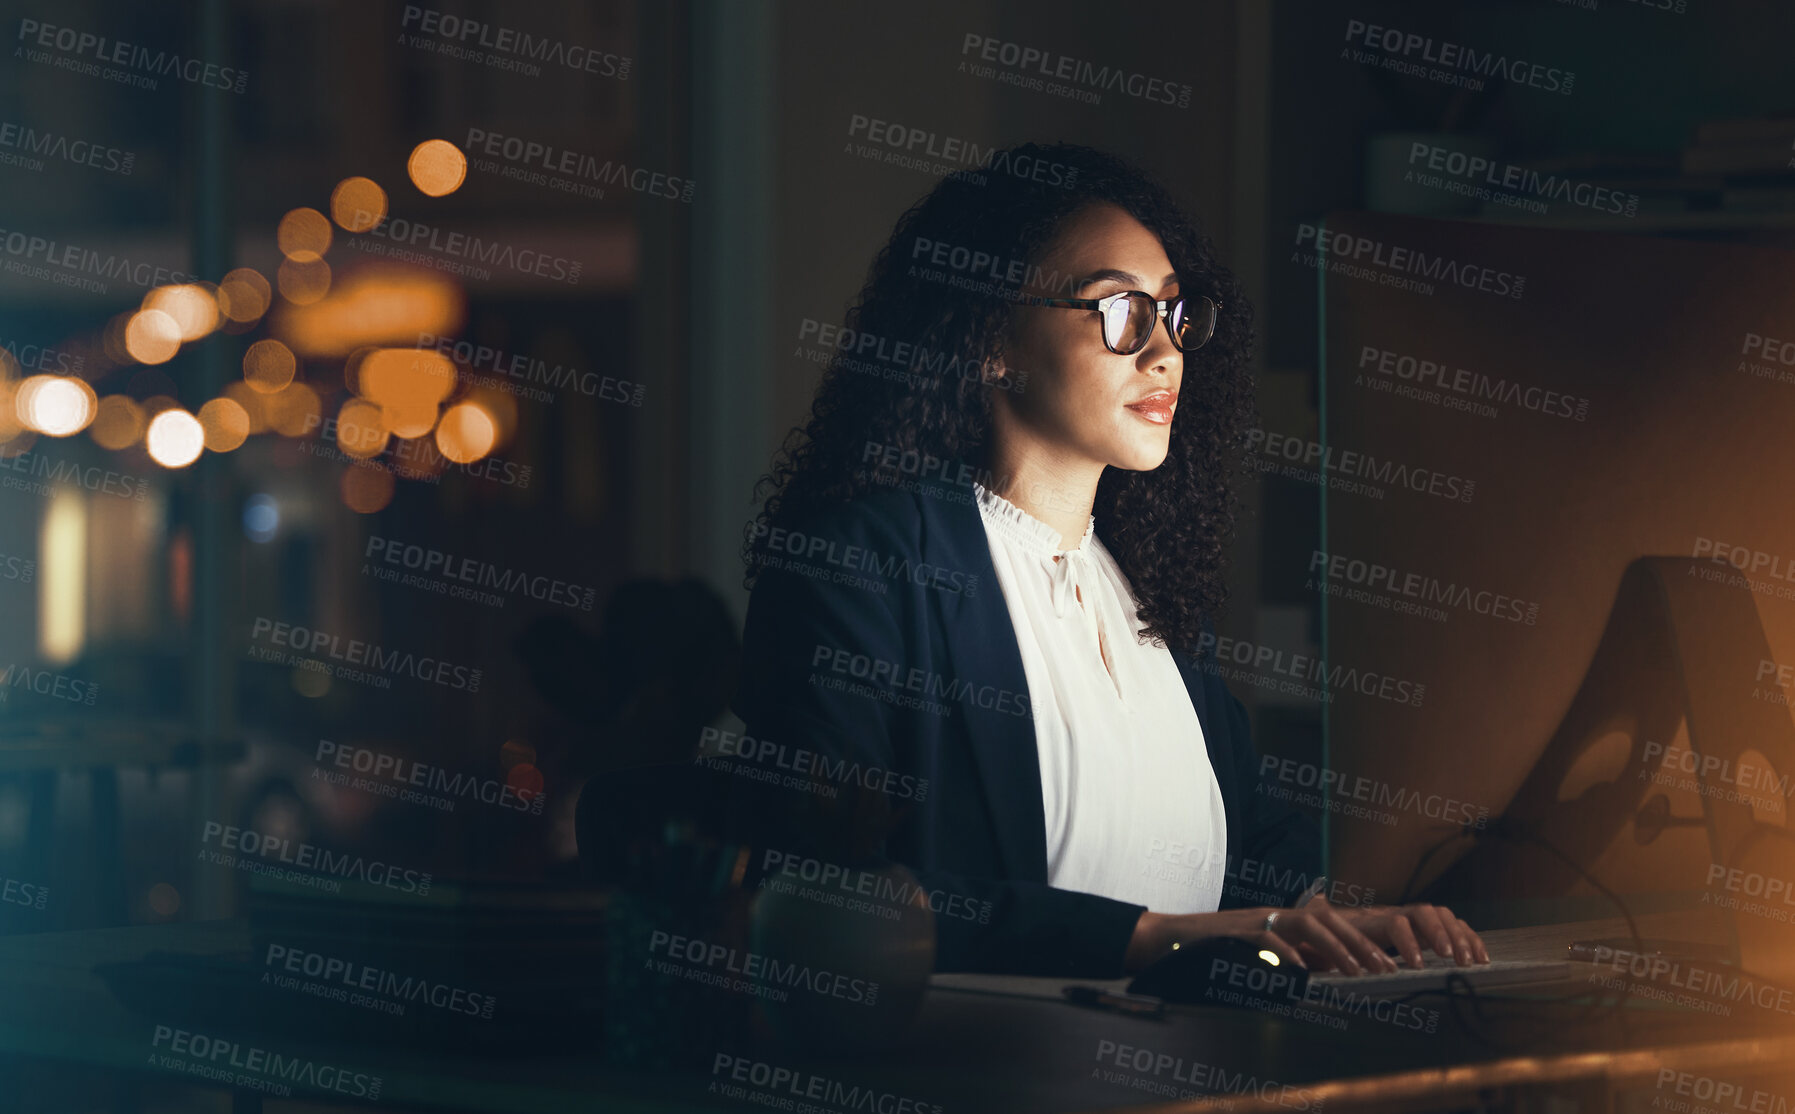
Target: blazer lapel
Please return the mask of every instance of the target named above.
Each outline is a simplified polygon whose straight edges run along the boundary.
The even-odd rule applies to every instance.
[[[949,679],[1021,694],[1029,692],[1019,646],[995,569],[972,487],[946,484],[920,498],[924,513],[923,558],[939,567],[976,576],[976,591],[961,594],[929,592],[938,604],[948,657]],[[1047,881],[1045,818],[1031,699],[1031,715],[1017,715],[979,707],[967,701],[956,702],[953,715],[963,721],[1008,876],[1019,881]]]

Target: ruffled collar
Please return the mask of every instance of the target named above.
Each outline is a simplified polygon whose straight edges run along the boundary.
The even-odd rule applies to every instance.
[[[974,480],[974,487],[981,515],[1006,537],[1025,547],[1027,551],[1049,559],[1063,555],[1089,557],[1094,534],[1095,514],[1089,517],[1084,534],[1074,547],[1061,549],[1062,532]]]

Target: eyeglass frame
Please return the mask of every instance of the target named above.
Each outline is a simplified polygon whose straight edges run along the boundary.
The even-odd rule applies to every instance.
[[[1189,301],[1191,296],[1183,295],[1167,300],[1154,299],[1147,291],[1130,290],[1116,293],[1100,299],[1065,299],[1026,295],[1019,296],[1016,300],[1024,304],[1040,305],[1052,308],[1072,308],[1098,311],[1106,320],[1109,307],[1118,299],[1137,295],[1153,301],[1156,307],[1158,320],[1166,322],[1167,332],[1176,350],[1182,353],[1196,351],[1213,338],[1215,325],[1219,323],[1223,304],[1205,295],[1195,295],[1197,299],[1211,304],[1215,309],[1214,318],[1209,335],[1189,350],[1179,345],[1176,336],[1171,333],[1168,316],[1170,303],[1178,301]],[[1123,352],[1109,342],[1106,329],[1100,324],[1100,330],[1106,347],[1110,352],[1121,355],[1135,355],[1151,342],[1153,328],[1147,332],[1141,344],[1131,352]]]

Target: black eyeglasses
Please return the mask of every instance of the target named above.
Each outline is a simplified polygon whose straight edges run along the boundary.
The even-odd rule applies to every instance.
[[[1099,299],[1064,299],[1029,296],[1018,297],[1020,302],[1058,308],[1096,310],[1101,316],[1104,343],[1111,352],[1126,355],[1134,354],[1146,346],[1158,321],[1163,318],[1174,345],[1182,352],[1195,351],[1213,336],[1221,305],[1206,296],[1182,297],[1161,301],[1142,291],[1125,291]]]

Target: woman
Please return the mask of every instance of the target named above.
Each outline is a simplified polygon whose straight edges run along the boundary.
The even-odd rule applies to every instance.
[[[896,812],[883,851],[913,871],[936,911],[938,969],[1110,977],[1143,967],[1181,942],[1211,935],[1242,936],[1314,970],[1394,971],[1386,945],[1417,967],[1427,946],[1464,964],[1488,960],[1480,939],[1448,910],[1427,905],[1352,910],[1317,899],[1292,908],[1247,903],[1270,889],[1288,906],[1318,868],[1314,825],[1263,794],[1243,708],[1196,655],[1224,596],[1223,554],[1236,509],[1228,480],[1253,422],[1249,311],[1236,282],[1164,190],[1123,160],[1082,146],[1028,144],[999,154],[981,177],[947,179],[904,215],[873,266],[801,433],[795,430],[756,495],[772,492],[744,540],[751,594],[736,709],[750,735],[791,767],[869,787]]]

